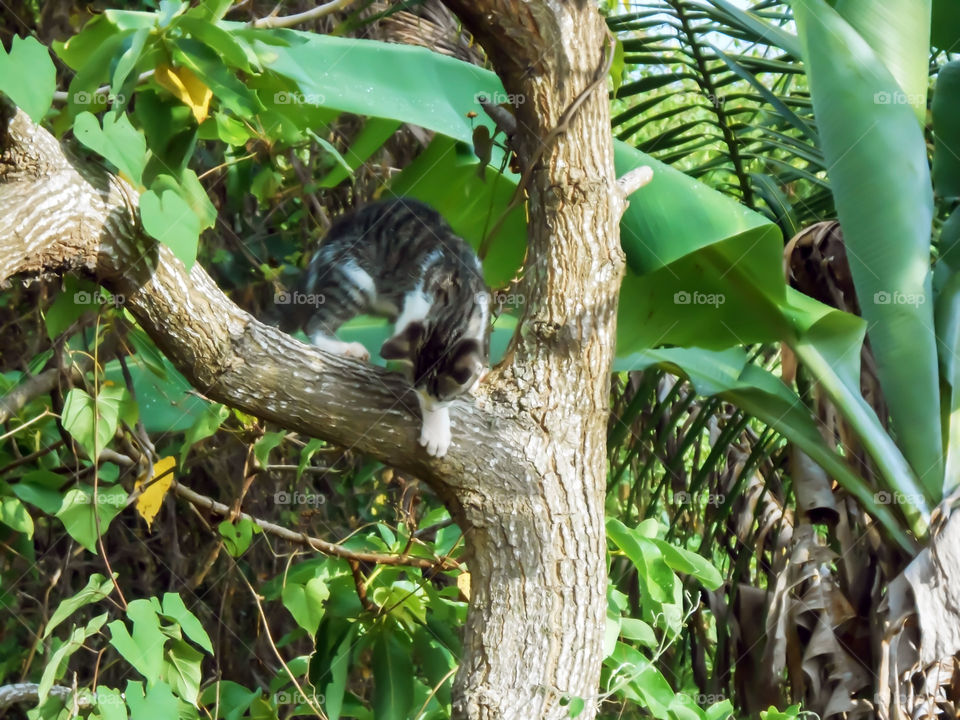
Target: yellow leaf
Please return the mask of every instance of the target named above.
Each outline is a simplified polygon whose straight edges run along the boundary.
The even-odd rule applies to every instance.
[[[173,469],[176,461],[173,456],[168,456],[159,460],[153,467],[153,475],[147,479],[147,473],[143,473],[135,484],[135,489],[139,489],[143,485],[154,478],[161,478],[151,483],[138,498],[136,504],[137,510],[147,523],[149,529],[174,478]]]
[[[462,572],[457,578],[456,582],[458,589],[465,600],[469,601],[470,599],[471,581],[469,572]]]
[[[167,65],[159,65],[155,71],[154,78],[158,83],[189,107],[197,122],[201,123],[207,118],[212,92],[188,67],[173,68]]]

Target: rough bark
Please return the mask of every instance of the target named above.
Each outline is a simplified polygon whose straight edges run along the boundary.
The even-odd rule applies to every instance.
[[[608,382],[614,347],[617,296],[624,265],[617,230],[624,203],[614,175],[603,69],[608,33],[594,6],[580,2],[465,2],[446,3],[463,18],[488,51],[509,91],[525,98],[518,108],[517,154],[528,169],[529,247],[523,290],[529,302],[508,358],[487,377],[474,403],[458,402],[452,410],[453,445],[443,460],[430,459],[416,443],[419,420],[412,392],[400,378],[354,360],[328,355],[260,323],[231,303],[198,263],[188,273],[171,252],[140,233],[134,192],[121,180],[91,164],[71,159],[45,130],[39,129],[22,113],[4,118],[0,177],[0,279],[80,270],[125,297],[126,306],[169,358],[202,394],[290,429],[361,450],[429,482],[449,506],[466,537],[473,592],[454,695],[455,717],[475,719],[567,718],[566,698],[586,699],[581,718],[594,718],[602,653],[606,580],[603,512]]]

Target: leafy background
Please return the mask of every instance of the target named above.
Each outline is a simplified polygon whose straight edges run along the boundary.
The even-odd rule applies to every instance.
[[[933,508],[956,489],[953,430],[957,287],[952,251],[960,232],[960,138],[957,133],[959,14],[951,3],[886,2],[881,13],[865,2],[662,1],[601,6],[619,43],[609,83],[618,172],[650,164],[655,179],[633,198],[620,230],[630,269],[622,290],[609,434],[608,525],[610,581],[602,718],[796,717],[801,706],[825,716],[873,711],[880,664],[873,616],[886,586],[930,537]],[[4,290],[0,298],[0,384],[8,400],[30,386],[24,402],[0,406],[0,520],[8,553],[2,557],[2,682],[34,681],[41,701],[31,717],[68,716],[55,685],[76,684],[94,716],[445,718],[470,586],[461,533],[425,485],[352,451],[290,433],[205,400],[192,390],[115,298],[81,277]],[[143,228],[189,264],[200,261],[237,303],[269,322],[333,216],[389,192],[432,202],[483,255],[486,279],[507,297],[494,334],[494,355],[504,348],[525,301],[514,280],[526,251],[523,207],[506,212],[519,177],[477,96],[503,98],[503,87],[454,19],[436,3],[363,3],[295,30],[255,26],[274,6],[142,1],[124,9],[21,3],[1,15],[0,92],[88,156],[112,168],[140,190]],[[376,350],[388,331],[382,322],[360,317],[343,334]],[[351,560],[359,552],[384,553],[400,564]],[[584,699],[568,698],[572,718]]]

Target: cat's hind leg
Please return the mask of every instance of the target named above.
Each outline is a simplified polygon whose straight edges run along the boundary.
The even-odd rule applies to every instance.
[[[305,287],[307,291],[305,300],[312,302],[316,308],[304,328],[312,344],[328,352],[365,360],[369,360],[369,352],[361,343],[343,341],[336,337],[336,332],[342,324],[365,311],[372,305],[376,297],[376,289],[372,277],[352,260],[335,263],[324,257],[322,251],[311,262]]]

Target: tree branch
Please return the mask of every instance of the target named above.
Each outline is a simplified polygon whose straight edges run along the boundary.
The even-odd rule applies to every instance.
[[[121,179],[94,164],[76,159],[20,110],[1,118],[0,196],[0,284],[7,285],[12,275],[42,276],[78,270],[125,297],[125,305],[168,358],[203,395],[295,431],[367,453],[391,465],[438,484],[437,491],[448,501],[455,486],[469,486],[467,479],[482,474],[499,479],[501,492],[523,493],[528,486],[520,457],[522,425],[507,403],[494,403],[488,394],[489,386],[480,388],[476,404],[462,399],[451,406],[453,445],[444,459],[430,458],[417,442],[420,420],[413,389],[398,375],[361,362],[326,353],[261,323],[239,308],[220,290],[198,262],[188,273],[171,251],[145,235],[139,226],[136,192]]]

